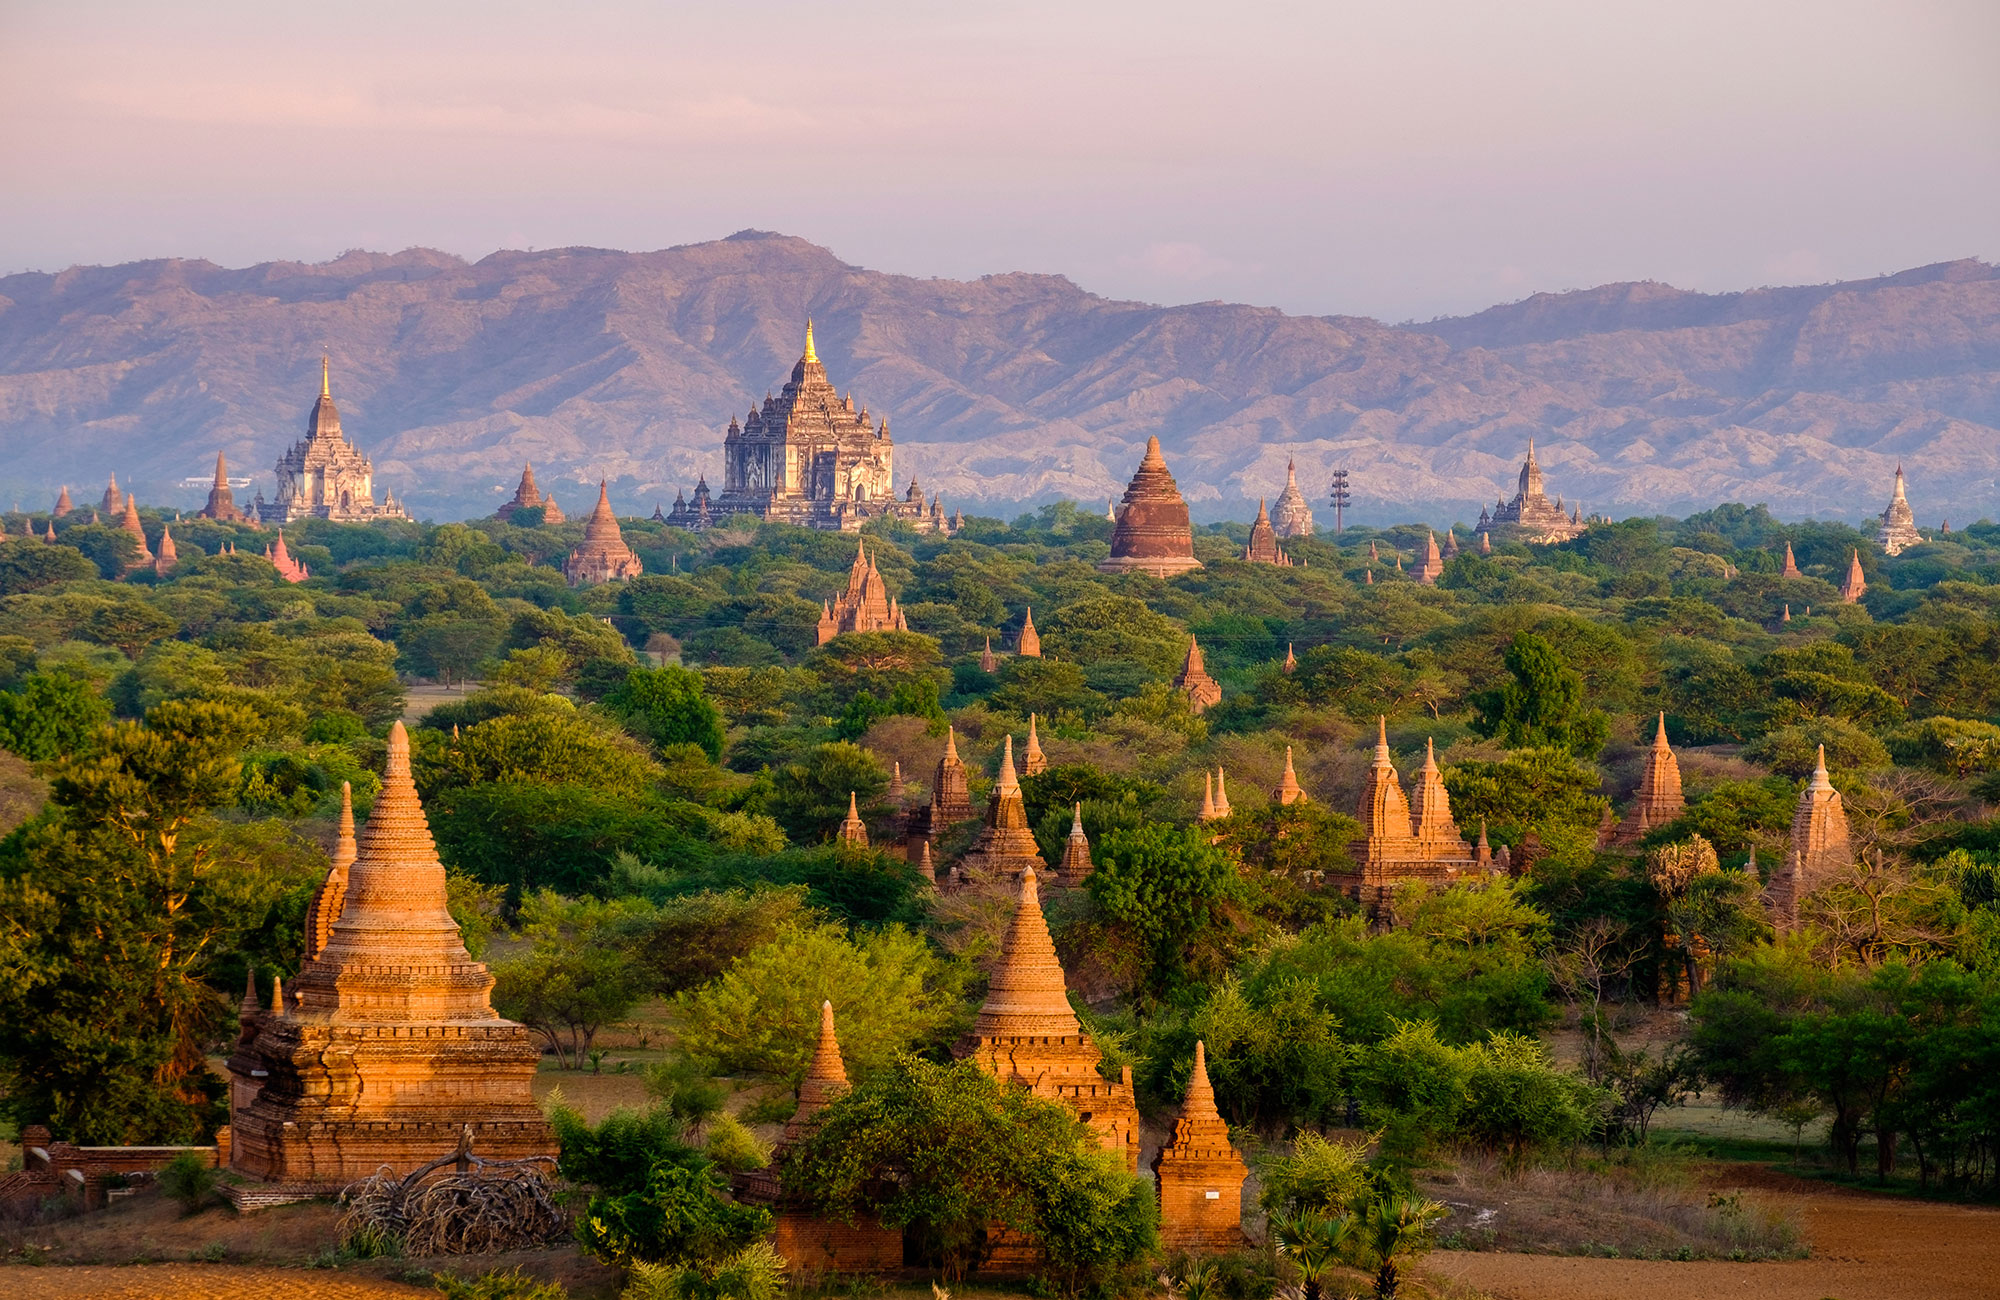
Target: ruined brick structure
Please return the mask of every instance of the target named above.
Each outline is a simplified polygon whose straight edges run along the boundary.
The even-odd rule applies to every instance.
[[[1843,602],[1849,604],[1858,603],[1865,594],[1867,587],[1864,573],[1858,557],[1858,547],[1851,552],[1850,565],[1842,585],[1840,594]]]
[[[564,566],[564,574],[572,588],[640,577],[643,572],[643,564],[624,542],[621,529],[608,500],[607,484],[601,480],[599,500],[586,523],[583,541],[569,556]]]
[[[1138,571],[1164,578],[1203,567],[1193,551],[1189,511],[1163,458],[1158,437],[1149,437],[1144,456],[1125,492],[1112,539],[1110,556],[1097,567],[1107,573]]]
[[[371,461],[344,438],[339,415],[331,395],[329,362],[323,357],[322,391],[307,418],[306,437],[292,446],[276,463],[277,493],[275,501],[265,504],[260,497],[255,512],[263,523],[285,523],[309,517],[351,522],[408,518],[401,506],[386,491],[381,506],[375,503]]]
[[[1288,806],[1307,797],[1297,779],[1294,764],[1293,747],[1287,746],[1284,768],[1279,785],[1272,791],[1271,800],[1280,806]],[[1226,798],[1217,807],[1217,816],[1228,816]]]
[[[304,962],[288,996],[275,986],[270,1010],[251,1015],[228,1066],[231,1077],[231,1169],[252,1178],[333,1189],[388,1166],[402,1172],[454,1150],[466,1125],[481,1156],[503,1159],[554,1154],[555,1141],[530,1090],[540,1055],[524,1026],[498,1017],[489,1003],[492,976],[468,954],[446,906],[446,883],[411,774],[409,737],[400,721],[391,727],[383,785],[340,890],[334,869],[314,908],[316,917],[334,914],[324,945]]]
[[[1063,888],[1081,888],[1094,869],[1090,853],[1090,847],[1081,818],[1081,806],[1078,802],[1074,806],[1072,826],[1066,842],[1062,860],[1057,869],[1053,883]]]
[[[1037,715],[1031,712],[1029,722],[1030,723],[1020,771],[1022,776],[1031,777],[1045,772],[1050,765],[1039,741],[1037,726]]]
[[[1016,645],[1016,654],[1021,657],[1037,658],[1041,657],[1041,646],[1038,633],[1033,623],[1031,606],[1026,611],[1023,625]]]
[[[1242,1185],[1248,1174],[1247,1166],[1230,1142],[1227,1129],[1219,1114],[1206,1067],[1205,1044],[1198,1039],[1188,1091],[1170,1137],[1151,1163],[1157,1182],[1161,1244],[1169,1250],[1210,1251],[1230,1250],[1242,1247]]]
[[[969,797],[969,774],[956,749],[954,728],[948,727],[946,747],[934,772],[929,802],[925,806],[910,814],[906,824],[906,846],[913,863],[927,857],[930,848],[951,826],[971,820],[976,814]]]
[[[1560,496],[1551,504],[1545,493],[1542,472],[1535,455],[1534,442],[1530,439],[1527,456],[1519,475],[1517,495],[1510,501],[1497,502],[1490,510],[1483,509],[1477,527],[1481,532],[1496,531],[1523,541],[1540,543],[1559,542],[1577,536],[1585,530],[1579,507],[1565,514]]]
[[[1423,585],[1434,585],[1443,572],[1444,562],[1437,540],[1433,532],[1428,534],[1424,556],[1415,573],[1416,580]]]

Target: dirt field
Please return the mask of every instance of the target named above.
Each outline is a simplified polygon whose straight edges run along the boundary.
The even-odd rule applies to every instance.
[[[1806,1260],[1756,1263],[1641,1261],[1496,1253],[1438,1252],[1427,1261],[1426,1273],[1501,1300],[1989,1300],[2000,1295],[2000,1209],[1964,1207],[1869,1195],[1778,1175],[1754,1166],[1729,1169],[1731,1182],[1753,1185],[1769,1200],[1798,1206],[1813,1254]]]

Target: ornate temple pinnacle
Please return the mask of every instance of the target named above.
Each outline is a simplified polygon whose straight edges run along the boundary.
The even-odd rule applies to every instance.
[[[322,363],[322,398],[330,398],[330,356],[323,352]]]
[[[817,363],[819,359],[816,351],[813,322],[810,316],[806,324],[804,347],[802,360],[807,363]]]

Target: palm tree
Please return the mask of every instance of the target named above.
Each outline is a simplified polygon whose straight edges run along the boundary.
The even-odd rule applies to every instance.
[[[1375,1295],[1381,1300],[1392,1300],[1399,1294],[1402,1270],[1431,1249],[1430,1228],[1447,1213],[1446,1207],[1436,1202],[1395,1196],[1378,1200],[1363,1219],[1349,1251],[1352,1264],[1375,1272]]]
[[[1340,1262],[1356,1224],[1354,1216],[1346,1214],[1334,1219],[1307,1209],[1273,1219],[1272,1232],[1278,1254],[1291,1260],[1300,1275],[1304,1300],[1321,1300],[1321,1281]]]

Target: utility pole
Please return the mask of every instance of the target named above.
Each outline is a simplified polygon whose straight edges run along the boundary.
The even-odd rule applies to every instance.
[[[1335,530],[1337,535],[1344,530],[1344,510],[1351,502],[1348,471],[1344,468],[1332,471],[1331,502],[1335,511]]]

